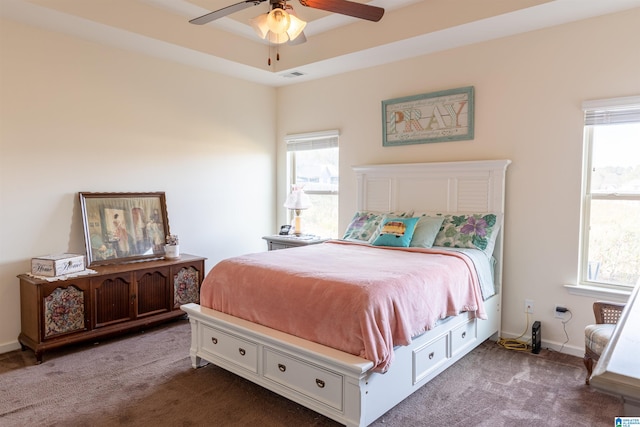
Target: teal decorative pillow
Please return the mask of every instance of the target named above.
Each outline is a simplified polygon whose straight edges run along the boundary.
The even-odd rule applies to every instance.
[[[420,218],[415,217],[413,218],[385,218],[378,237],[373,241],[373,245],[378,246],[408,247],[413,236],[417,222]]]
[[[432,246],[464,248],[474,248],[484,251],[488,256],[492,255],[502,218],[501,214],[487,213],[489,214],[443,214],[444,219],[443,224]]]
[[[411,247],[431,248],[442,225],[444,220],[444,217],[433,217],[424,215],[419,217],[413,236],[410,243]]]
[[[360,211],[355,213],[343,236],[343,239],[350,240],[369,242],[377,236],[377,232],[386,215],[380,212],[364,211]],[[387,215],[390,215],[400,217],[410,217],[414,212],[392,212]]]

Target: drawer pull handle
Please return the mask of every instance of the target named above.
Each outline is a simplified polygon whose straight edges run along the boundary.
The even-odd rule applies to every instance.
[[[434,352],[431,352],[428,356],[428,357],[430,360],[433,359],[434,355],[435,356]]]
[[[278,364],[278,368],[281,372],[285,372],[286,370],[286,366],[283,364]]]
[[[213,344],[217,344],[218,343],[218,339],[216,337],[212,337],[211,340]]]
[[[241,356],[245,356],[246,352],[245,349],[241,348],[238,349]]]
[[[461,338],[462,336],[463,340],[466,336],[466,331],[462,332]]]
[[[316,383],[319,388],[323,388],[325,387],[325,383],[324,381],[320,379],[316,379]]]

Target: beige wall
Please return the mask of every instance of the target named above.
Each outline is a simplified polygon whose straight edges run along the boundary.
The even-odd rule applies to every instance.
[[[170,230],[180,236],[182,251],[208,257],[207,269],[224,257],[266,249],[260,236],[273,232],[275,225],[275,111],[276,93],[274,89],[40,30],[3,20],[0,26],[0,276],[0,352],[16,349],[20,326],[19,285],[15,275],[29,271],[30,257],[67,251],[85,253],[81,218],[77,191],[166,191]]]
[[[564,349],[579,355],[584,349],[583,326],[593,321],[592,298],[570,295],[562,285],[577,282],[583,122],[581,104],[583,100],[640,94],[640,59],[637,42],[640,38],[640,8],[630,11],[466,47],[280,89],[278,93],[278,141],[286,134],[336,128],[341,129],[340,150],[340,228],[344,229],[355,209],[355,178],[350,166],[371,163],[418,162],[508,158],[513,161],[508,171],[506,216],[503,326],[504,336],[517,337],[525,330],[524,298],[533,299],[535,313],[528,321],[541,320],[543,341],[557,348],[566,340],[561,323],[552,316],[555,303],[568,305],[574,315],[566,327],[570,340]],[[382,147],[381,100],[465,86],[475,86],[475,138],[471,141],[428,144],[398,147]],[[278,168],[280,189],[284,188],[283,168]],[[284,146],[280,143],[278,159],[284,161]]]
[[[208,268],[224,257],[265,248],[260,236],[271,231],[285,214],[280,206],[285,198],[283,144],[276,145],[286,134],[337,128],[341,130],[341,167],[340,226],[343,230],[355,208],[355,179],[350,168],[354,164],[510,158],[513,162],[508,172],[503,325],[506,336],[518,336],[525,329],[524,298],[535,300],[535,319],[543,322],[543,340],[558,348],[565,338],[561,323],[553,318],[554,303],[566,304],[575,314],[567,326],[570,341],[566,350],[579,354],[583,345],[583,326],[592,321],[591,298],[569,295],[561,285],[576,282],[582,134],[582,114],[579,106],[583,100],[640,94],[640,61],[636,41],[640,38],[639,9],[283,88],[277,90],[3,21],[0,30],[0,186],[0,352],[15,348],[20,326],[17,274],[27,271],[32,256],[84,249],[77,191],[166,191],[172,232],[180,234],[184,251],[209,257]],[[381,147],[381,100],[469,85],[476,86],[475,140],[399,147]]]

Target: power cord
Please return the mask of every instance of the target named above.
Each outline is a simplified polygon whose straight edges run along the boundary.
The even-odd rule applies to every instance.
[[[526,351],[530,350],[529,341],[524,341],[520,340],[527,332],[529,329],[529,316],[527,311],[526,316],[526,324],[524,332],[519,336],[513,339],[509,339],[501,338],[497,341],[497,344],[508,350],[521,351]]]
[[[572,312],[568,309],[565,311],[568,312],[570,316],[569,319],[565,320],[562,321],[563,327],[564,332],[566,337],[566,341],[564,342],[559,350],[561,353],[564,347],[569,341],[569,337],[566,329],[566,325],[572,318]]]

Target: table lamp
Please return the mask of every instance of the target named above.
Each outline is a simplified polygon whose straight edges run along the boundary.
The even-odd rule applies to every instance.
[[[301,229],[301,219],[300,215],[302,210],[307,209],[311,207],[311,202],[308,196],[304,192],[303,188],[299,186],[293,185],[292,190],[289,194],[283,206],[287,208],[295,211],[294,234],[298,236],[302,234]]]

